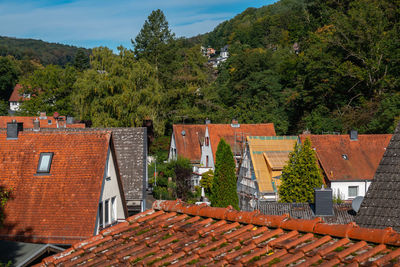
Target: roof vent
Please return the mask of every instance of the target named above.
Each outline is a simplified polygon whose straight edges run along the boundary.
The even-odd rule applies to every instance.
[[[348,156],[346,154],[342,154],[342,158],[345,160],[348,160]]]
[[[39,122],[38,118],[35,118],[34,122],[33,120],[33,130],[37,132],[40,131],[40,120]]]
[[[239,124],[237,119],[232,119],[231,127],[234,128],[240,128],[240,124]]]
[[[42,120],[46,120],[47,119],[46,112],[40,112],[40,116],[39,119]]]
[[[182,130],[181,135],[183,136],[187,135],[186,134],[185,130]]]
[[[351,130],[349,134],[350,136],[350,140],[356,141],[357,139],[358,141],[358,134],[357,130]]]
[[[322,188],[315,188],[314,191],[315,215],[318,216],[333,216],[333,206],[332,189],[330,188],[324,188],[324,186],[320,187]]]
[[[11,120],[13,121],[9,123],[7,123],[7,139],[12,140],[18,139],[18,125],[15,120]]]

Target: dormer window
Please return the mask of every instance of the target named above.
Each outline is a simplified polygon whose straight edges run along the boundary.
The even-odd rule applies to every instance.
[[[38,164],[37,173],[49,173],[52,161],[53,153],[49,152],[44,152],[46,153],[41,153],[40,156],[39,162]]]

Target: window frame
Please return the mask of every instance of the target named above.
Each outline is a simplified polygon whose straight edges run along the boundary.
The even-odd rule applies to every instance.
[[[53,152],[41,152],[37,168],[37,173],[50,173],[52,161],[54,154]],[[48,165],[46,170],[41,170],[40,168],[42,164],[42,161],[44,156],[50,156]]]
[[[350,198],[354,198],[358,196],[359,188],[359,186],[348,186],[348,197]],[[356,194],[354,195],[350,195],[350,190],[352,189],[356,189]]]
[[[112,197],[111,200],[111,210],[110,214],[111,216],[111,220],[110,220],[112,224],[117,221],[116,203],[116,197]]]
[[[103,228],[104,225],[103,220],[104,219],[103,212],[103,202],[99,202],[98,209],[99,223],[99,227],[100,229]]]
[[[104,225],[107,226],[111,224],[110,219],[110,199],[106,199],[104,202]]]

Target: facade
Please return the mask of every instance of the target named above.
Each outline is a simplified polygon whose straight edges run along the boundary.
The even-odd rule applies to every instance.
[[[19,111],[20,107],[20,106],[22,102],[30,99],[30,95],[20,93],[21,88],[22,90],[22,85],[20,84],[16,84],[11,95],[9,99],[9,109],[12,111]]]
[[[399,123],[393,135],[376,172],[371,185],[365,197],[362,202],[361,207],[356,217],[355,221],[363,227],[384,229],[382,228],[392,227],[395,231],[400,231],[400,147],[400,123]]]
[[[306,138],[310,138],[312,146],[315,151],[325,179],[325,183],[328,187],[332,188],[334,196],[343,200],[351,200],[358,196],[365,196],[384,153],[392,135],[384,134],[358,135],[355,131],[348,135],[310,135],[306,134],[299,137],[302,142]]]
[[[205,205],[191,205],[177,201],[156,201],[152,209],[129,218],[124,222],[103,231],[97,236],[75,244],[72,248],[43,260],[39,266],[126,266],[130,265],[143,266],[281,266],[397,266],[400,261],[400,234],[390,229],[369,229],[360,227],[354,223],[346,224],[327,224],[320,217],[312,220],[291,218],[287,215],[266,215],[255,212],[238,211],[233,209],[209,207]]]
[[[114,144],[111,132],[95,130],[82,132],[56,131],[19,131],[16,123],[9,123],[6,131],[0,131],[0,168],[2,172],[0,183],[1,188],[12,189],[11,197],[4,208],[4,217],[3,226],[0,230],[0,238],[4,240],[69,245],[97,234],[104,228],[108,227],[126,218],[127,214],[121,179],[117,166]]]
[[[298,141],[298,136],[248,136],[243,159],[239,172],[237,186],[238,193],[240,202],[240,206],[245,206],[249,204],[247,202],[252,201],[251,204],[255,206],[257,201],[278,201],[278,190],[280,183],[280,178],[283,168],[287,161],[290,153]]]

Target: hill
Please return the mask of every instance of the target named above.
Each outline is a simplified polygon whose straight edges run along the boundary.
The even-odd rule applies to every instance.
[[[64,66],[69,63],[73,63],[76,54],[78,50],[84,50],[87,54],[91,54],[91,50],[68,45],[66,45],[55,43],[50,43],[39,40],[4,37],[0,36],[0,56],[5,56],[10,55],[19,60],[26,59],[39,61],[42,65],[47,65],[51,64]]]

